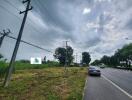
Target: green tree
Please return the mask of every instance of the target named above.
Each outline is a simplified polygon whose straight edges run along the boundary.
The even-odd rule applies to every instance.
[[[65,64],[66,60],[66,55],[67,57],[67,64],[70,65],[73,61],[74,57],[73,59],[73,51],[72,47],[68,46],[67,45],[67,49],[60,47],[58,47],[55,51],[54,57],[59,60],[60,64],[63,65]]]
[[[82,63],[88,65],[89,65],[89,64],[91,60],[89,52],[83,52],[82,55]]]
[[[132,59],[132,43],[128,44],[124,46],[120,49],[119,49],[114,53],[115,54],[110,57],[105,55],[100,59],[100,62],[106,64],[106,65],[110,65],[114,67],[119,65],[123,65],[125,67],[129,67],[127,68],[131,67]],[[125,62],[125,64],[121,64],[121,62]]]
[[[105,55],[101,58],[100,62],[106,65],[109,65],[110,63],[110,57]]]
[[[6,59],[4,59],[4,57],[1,53],[0,56],[0,80],[3,78],[7,70],[7,67],[5,61],[6,63]]]
[[[30,63],[30,61],[25,59],[23,59],[16,62],[25,63]]]
[[[100,60],[96,60],[98,59],[94,60],[91,64],[92,65],[99,65],[101,63]]]
[[[46,62],[46,56],[44,56],[42,63],[45,64]]]
[[[66,54],[66,49],[61,47],[58,47],[55,51],[54,57],[59,60],[60,64],[63,65],[65,64]]]
[[[67,47],[67,58],[68,62],[67,62],[69,66],[73,61],[74,57],[73,56],[73,51],[72,47],[68,46]]]
[[[0,53],[0,59],[4,58],[3,57],[2,53],[1,55]]]
[[[122,49],[118,50],[118,53],[120,53],[120,57],[118,59],[121,61],[125,61],[126,63],[126,67],[131,67],[132,55],[132,43],[125,45]]]

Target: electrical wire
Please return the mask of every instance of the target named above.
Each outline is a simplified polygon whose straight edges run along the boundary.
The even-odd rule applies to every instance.
[[[37,28],[33,26],[34,24],[34,22],[30,19],[28,18],[30,23],[27,24],[31,24],[30,25],[34,31],[36,31],[38,33],[44,33],[37,30],[39,29],[35,29]],[[11,14],[18,18],[18,19],[23,20],[21,18],[17,16],[13,13],[4,7],[0,5],[0,7],[1,7],[7,11]],[[17,10],[20,11],[20,10],[8,1],[6,1],[7,3]]]
[[[4,8],[1,4],[0,7],[5,10],[12,15],[13,15],[19,19],[19,20],[23,20],[22,19],[13,13],[5,7]]]
[[[8,0],[4,0],[4,1],[13,7],[18,11],[20,11],[18,8],[9,1]]]
[[[47,50],[45,51],[51,52],[51,51],[44,49],[38,46],[25,41],[21,40],[21,42],[31,45],[40,49]],[[0,7],[4,9],[8,12],[16,17],[21,20],[21,18],[16,15],[9,10],[4,7],[0,5]],[[5,2],[12,6],[14,8],[18,11],[20,11],[17,7],[7,0],[5,0]],[[52,20],[53,21],[54,21],[52,17],[48,12],[48,10],[44,5],[44,7],[47,12],[49,16]],[[42,33],[38,31],[33,25],[34,24],[29,24],[33,26],[31,27],[36,30],[35,31],[40,33]],[[16,38],[11,36],[6,36],[8,37],[16,40]],[[28,20],[32,23],[33,23],[31,19]],[[18,1],[22,2],[20,0]],[[42,3],[40,2],[39,2],[40,4]],[[57,25],[56,22],[55,24]],[[52,53],[53,53],[53,52],[52,51]]]
[[[26,44],[30,45],[37,48],[48,52],[53,53],[52,51],[46,49],[39,46],[26,41],[22,40],[20,41]],[[16,40],[18,39],[14,37],[9,35],[6,35],[6,37]],[[3,33],[0,33],[0,35],[3,35]]]

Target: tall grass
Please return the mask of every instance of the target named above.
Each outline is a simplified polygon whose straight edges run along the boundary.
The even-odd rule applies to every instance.
[[[36,64],[24,63],[20,62],[16,62],[15,65],[15,70],[19,70],[30,69],[41,69],[49,67],[58,67],[59,65],[59,63],[53,62],[55,63],[50,62],[52,63],[39,64],[41,65]]]
[[[20,70],[31,69],[41,69],[49,67],[58,67],[59,65],[59,63],[57,62],[50,62],[43,64],[38,65],[36,64],[25,63],[18,61],[15,62],[14,71],[16,70]],[[0,61],[0,81],[2,79],[7,71],[7,70],[9,63],[5,63],[4,61]]]
[[[51,67],[53,68],[48,68],[32,70],[17,70],[15,74],[12,75],[12,80],[10,83],[9,87],[6,88],[0,87],[0,100],[82,100],[82,93],[84,88],[86,76],[87,76],[87,72],[86,68],[81,69],[76,67],[71,67],[66,69],[68,69],[67,73],[67,77],[65,77],[64,68],[54,67],[55,68]]]

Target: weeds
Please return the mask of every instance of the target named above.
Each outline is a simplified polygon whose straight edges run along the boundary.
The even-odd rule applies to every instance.
[[[82,92],[84,87],[86,75],[86,71],[85,69],[81,70],[78,68],[66,68],[68,69],[67,73],[68,77],[64,77],[64,68],[60,67],[53,67],[51,68],[40,69],[24,70],[17,70],[13,75],[13,77],[9,86],[9,87],[6,88],[0,87],[0,99],[3,100],[42,100],[81,100],[82,98]],[[75,74],[76,73],[78,74]]]

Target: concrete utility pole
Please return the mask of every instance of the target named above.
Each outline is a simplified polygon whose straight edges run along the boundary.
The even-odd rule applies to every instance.
[[[67,48],[68,46],[68,42],[70,41],[65,41],[66,45],[66,51],[65,64],[65,71],[68,64],[68,56],[67,58],[68,54]]]
[[[21,12],[20,10],[20,14],[25,13],[24,16],[21,27],[19,33],[16,43],[13,53],[11,60],[9,64],[8,70],[6,75],[4,83],[4,87],[7,87],[9,84],[11,76],[15,61],[17,53],[20,43],[23,31],[27,16],[29,10],[32,10],[33,7],[32,6],[30,7],[31,0],[26,0],[21,3],[24,3],[22,4],[27,3],[26,10]]]
[[[77,52],[75,56],[76,58],[76,65],[77,63],[77,59],[78,55]]]
[[[0,48],[2,44],[5,37],[6,36],[10,33],[11,33],[9,29],[8,29],[7,33],[4,29],[2,34],[0,31],[0,33],[2,36],[0,38]]]

